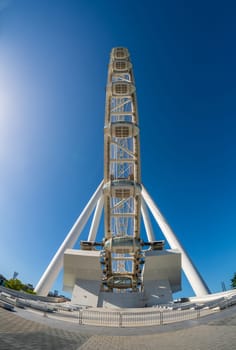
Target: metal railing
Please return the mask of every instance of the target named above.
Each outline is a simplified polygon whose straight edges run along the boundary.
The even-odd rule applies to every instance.
[[[196,305],[190,304],[188,309],[184,309],[186,305],[173,304],[173,310],[158,307],[136,310],[118,310],[92,309],[82,309],[70,312],[60,309],[56,311],[57,316],[69,316],[77,319],[79,324],[84,325],[88,325],[112,327],[132,327],[155,326],[162,325],[194,319],[197,319],[204,316],[218,312],[223,309],[236,305],[236,294],[228,298],[223,298],[205,303]],[[51,317],[53,317],[52,313]]]
[[[58,310],[57,316],[68,317],[73,317],[77,319],[79,324],[84,325],[100,326],[113,327],[132,327],[155,326],[167,324],[184,321],[185,320],[196,319],[215,312],[218,311],[214,309],[180,310],[163,311],[152,309],[145,311],[141,310],[136,312],[137,311],[114,311],[92,310],[81,310],[70,312],[70,313],[63,310]],[[50,317],[54,317],[52,313]]]
[[[215,299],[211,299],[200,302],[175,303],[143,309],[139,309],[121,310],[123,309],[112,310],[100,308],[94,309],[86,309],[80,308],[71,304],[51,303],[46,302],[29,300],[6,295],[6,293],[0,293],[0,306],[7,308],[22,307],[42,311],[44,316],[49,313],[48,317],[53,318],[62,319],[80,324],[81,325],[101,326],[112,327],[138,327],[163,325],[187,320],[196,319],[216,312],[229,307],[236,305],[236,291],[232,291]]]

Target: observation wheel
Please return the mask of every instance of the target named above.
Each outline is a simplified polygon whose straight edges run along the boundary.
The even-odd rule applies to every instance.
[[[102,253],[101,263],[103,267],[102,290],[114,291],[112,289],[139,291],[142,287],[142,269],[144,262],[144,257],[141,250],[140,229],[141,187],[140,164],[140,147],[137,106],[134,77],[128,49],[124,48],[113,48],[111,53],[108,71],[108,78],[106,92],[105,121],[104,136],[104,184],[103,188],[104,200],[104,214],[105,224],[104,245]]]
[[[40,295],[47,295],[64,264],[64,288],[74,292],[73,300],[80,303],[82,295],[86,300],[86,306],[96,306],[106,302],[116,305],[129,305],[132,298],[132,305],[140,306],[146,300],[149,305],[155,305],[158,300],[172,300],[172,293],[181,290],[181,266],[197,297],[211,293],[207,286],[173,231],[145,188],[141,183],[140,164],[140,143],[137,104],[134,78],[132,66],[127,48],[119,47],[112,49],[109,62],[106,94],[104,140],[104,178],[92,196],[59,248],[37,284],[35,291]],[[156,241],[148,212],[148,208],[168,242],[171,249],[161,252],[153,252],[164,249],[164,240]],[[80,250],[72,249],[93,212],[93,218],[87,240],[80,242]],[[97,242],[96,237],[103,207],[104,209],[104,236],[102,242]],[[144,292],[126,298],[99,292]],[[141,213],[143,218],[144,228],[147,235],[147,243],[140,238],[140,229]],[[79,298],[76,296],[79,289]]]

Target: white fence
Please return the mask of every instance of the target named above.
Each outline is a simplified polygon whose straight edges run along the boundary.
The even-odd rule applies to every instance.
[[[74,318],[77,319],[79,324],[84,325],[102,326],[111,327],[137,327],[162,325],[187,320],[200,318],[201,317],[215,312],[217,311],[212,309],[186,310],[178,310],[164,311],[156,310],[152,308],[146,311],[141,310],[139,311],[116,311],[94,310],[81,310],[73,312]],[[72,314],[64,311],[60,311],[57,315],[64,317],[72,316]],[[54,318],[54,313],[49,316]]]
[[[80,309],[70,304],[66,304],[42,302],[41,300],[33,300],[18,298],[12,295],[4,293],[0,293],[0,307],[10,308],[19,307],[36,309],[40,312],[41,310],[44,314],[49,313],[51,314],[47,317],[67,320],[83,325],[88,325],[112,327],[132,327],[155,326],[168,324],[187,320],[196,319],[213,313],[231,306],[236,305],[236,290],[231,291],[208,296],[203,300],[196,300],[193,298],[190,302],[182,303],[174,303],[166,305],[149,308],[122,310],[115,310],[99,308],[95,309]]]
[[[228,294],[227,298],[220,298],[206,302],[205,304],[199,304],[197,305],[192,303],[176,304],[172,304],[172,309],[156,307],[136,310],[111,310],[101,309],[83,309],[70,312],[58,309],[56,313],[58,316],[71,317],[77,319],[79,324],[84,325],[88,325],[112,327],[132,327],[155,326],[195,319],[211,314],[231,306],[236,305],[236,294],[235,291],[232,295]],[[51,317],[53,317],[52,313]]]

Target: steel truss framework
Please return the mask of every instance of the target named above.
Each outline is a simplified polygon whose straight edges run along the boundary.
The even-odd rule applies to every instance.
[[[60,247],[34,290],[41,295],[46,296],[63,266],[63,257],[65,250],[74,246],[88,219],[95,209],[91,226],[87,241],[81,241],[81,249],[90,250],[97,249],[101,250],[101,267],[102,271],[101,284],[101,291],[127,291],[131,292],[143,291],[143,268],[145,264],[145,252],[144,247],[155,250],[163,249],[164,241],[155,241],[155,239],[147,207],[151,212],[172,249],[178,249],[182,256],[182,268],[194,291],[197,296],[208,294],[209,290],[199,273],[174,233],[144,187],[141,183],[140,166],[140,148],[138,118],[135,85],[132,66],[128,50],[124,48],[114,48],[111,52],[106,93],[104,140],[104,179],[99,186]],[[104,206],[104,238],[102,242],[95,242],[103,208]],[[144,243],[140,236],[140,224],[141,214],[143,219],[148,241]]]

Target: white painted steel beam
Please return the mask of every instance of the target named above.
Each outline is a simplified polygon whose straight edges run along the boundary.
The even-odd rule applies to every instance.
[[[63,266],[63,259],[65,250],[73,247],[78,239],[80,234],[81,233],[97,202],[102,195],[103,181],[102,181],[77,220],[74,225],[69,232],[65,239],[56,253],[36,286],[35,291],[38,295],[45,296],[47,295],[54,283],[59,273]]]
[[[145,228],[147,236],[149,242],[154,241],[155,241],[155,237],[152,226],[148,212],[148,211],[147,207],[143,198],[141,198],[141,212]]]
[[[184,249],[174,233],[164,217],[144,187],[142,185],[142,196],[148,206],[165,237],[169,244],[172,249],[177,249],[181,252],[182,258],[182,268],[192,288],[196,295],[196,296],[200,296],[205,295],[211,293],[207,286],[205,282],[191,260],[187,253]]]
[[[102,194],[98,201],[96,207],[94,214],[93,219],[89,233],[88,237],[88,241],[95,241],[100,221],[103,208],[104,202],[104,198]]]

